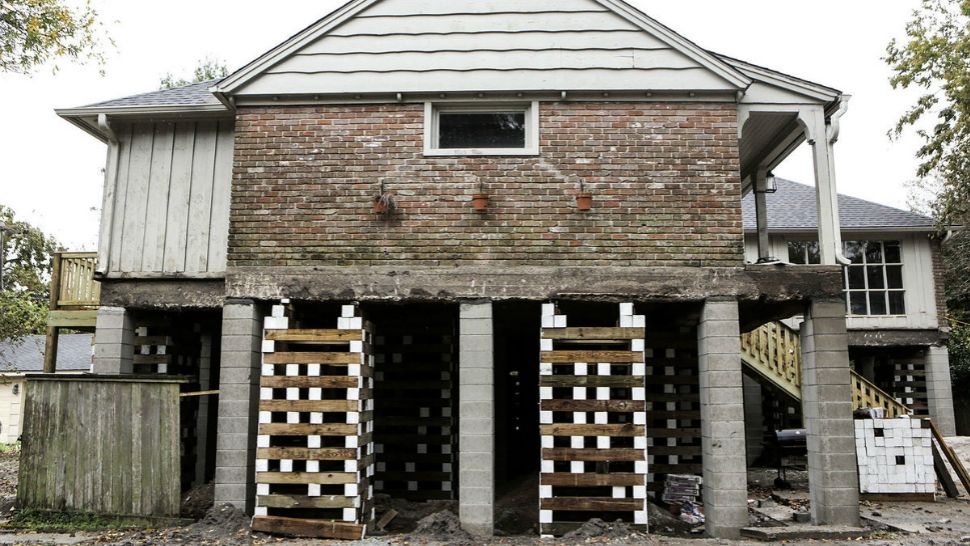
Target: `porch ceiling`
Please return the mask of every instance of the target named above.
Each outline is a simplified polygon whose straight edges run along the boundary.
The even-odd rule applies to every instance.
[[[771,169],[783,160],[804,141],[804,132],[797,120],[797,114],[793,112],[754,112],[743,126],[740,148],[741,176],[745,183],[744,192],[749,192],[750,177],[760,165],[767,163]]]

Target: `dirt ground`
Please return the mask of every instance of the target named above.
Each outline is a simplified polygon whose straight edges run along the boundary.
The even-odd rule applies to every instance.
[[[417,504],[384,498],[379,500],[377,513],[393,508],[402,514],[389,523],[385,536],[372,536],[358,542],[294,539],[252,533],[249,528],[249,518],[232,506],[212,507],[212,485],[191,490],[183,497],[183,516],[197,521],[181,527],[58,534],[29,532],[24,530],[0,530],[0,544],[76,544],[126,546],[168,544],[194,545],[365,546],[466,546],[490,545],[513,546],[635,545],[648,544],[694,545],[723,544],[752,545],[765,543],[754,541],[730,541],[706,539],[690,532],[691,528],[657,507],[650,514],[652,535],[632,531],[622,524],[593,520],[569,536],[555,539],[541,539],[536,534],[535,483],[524,483],[507,491],[497,502],[496,523],[499,533],[509,534],[485,540],[472,537],[460,529],[454,503],[447,501]],[[947,545],[970,544],[970,500],[965,496],[956,500],[943,498],[931,503],[861,503],[861,514],[874,535],[864,540],[836,541],[810,541],[831,544],[868,544],[873,546],[906,545]],[[791,518],[792,513],[808,510],[807,479],[806,473],[792,472],[787,477],[793,488],[789,490],[774,490],[772,485],[777,473],[769,468],[749,473],[749,503],[752,526],[775,526]],[[0,453],[0,520],[8,514],[16,492],[18,453]],[[955,438],[950,443],[966,462],[970,465],[970,438]]]

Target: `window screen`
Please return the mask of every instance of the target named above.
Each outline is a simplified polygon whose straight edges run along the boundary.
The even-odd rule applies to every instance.
[[[438,147],[444,149],[497,148],[524,148],[526,144],[526,116],[524,112],[476,112],[472,113],[462,112],[440,112],[438,119]]]

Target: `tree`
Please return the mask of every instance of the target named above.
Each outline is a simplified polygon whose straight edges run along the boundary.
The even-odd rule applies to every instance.
[[[66,0],[0,0],[0,71],[30,74],[37,67],[55,59],[66,58],[76,62],[95,61],[102,67],[104,63],[103,48],[104,42],[112,43],[99,20],[98,14],[87,1],[82,7],[71,7]]]
[[[920,89],[922,94],[913,106],[900,117],[890,135],[898,137],[908,129],[914,129],[924,142],[916,154],[921,162],[917,174],[923,179],[936,175],[943,183],[933,207],[935,215],[943,225],[959,223],[967,217],[970,200],[970,0],[922,0],[921,8],[913,12],[913,18],[906,26],[907,43],[901,44],[894,40],[888,45],[886,61],[895,73],[889,80],[894,89]]]
[[[184,86],[196,83],[222,78],[228,75],[228,70],[225,63],[214,59],[206,58],[199,61],[195,69],[191,80],[180,78],[177,79],[170,73],[165,74],[160,81],[160,89],[170,89]]]
[[[44,333],[47,319],[53,253],[62,250],[61,246],[54,238],[47,236],[39,229],[26,222],[16,220],[12,210],[0,204],[0,222],[10,230],[2,236],[3,244],[0,248],[0,271],[2,271],[3,289],[0,293],[0,340],[18,341],[27,335]]]

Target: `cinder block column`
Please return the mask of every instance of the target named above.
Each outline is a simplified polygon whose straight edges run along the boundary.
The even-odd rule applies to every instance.
[[[493,321],[491,301],[490,302],[462,303],[460,307],[459,344],[459,512],[462,529],[474,535],[489,536],[493,535],[494,505],[494,380]]]
[[[740,529],[748,525],[747,488],[742,372],[738,302],[732,299],[710,299],[705,303],[698,329],[698,348],[703,467],[703,497],[706,519],[706,531],[711,536],[721,538],[740,537]]]
[[[96,374],[131,374],[133,369],[132,365],[134,352],[134,328],[131,313],[124,308],[118,307],[100,307],[97,314],[95,340],[95,347],[92,370]]]
[[[859,526],[859,494],[851,395],[851,389],[844,302],[840,300],[823,300],[811,302],[801,331],[802,357],[802,396],[803,418],[807,436],[808,463],[812,517],[815,524]]]
[[[227,300],[223,309],[217,429],[216,445],[215,504],[230,503],[251,514],[253,510],[255,489],[254,476],[260,353],[262,337],[262,326],[258,309],[251,300]]]
[[[925,364],[927,386],[928,406],[930,417],[944,436],[956,436],[956,429],[948,350],[945,346],[932,346],[927,349]]]

